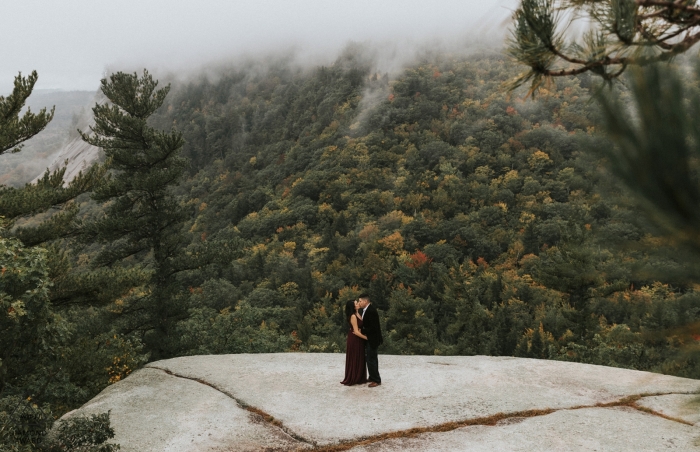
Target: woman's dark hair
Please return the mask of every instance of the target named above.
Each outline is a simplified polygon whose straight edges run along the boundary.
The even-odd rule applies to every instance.
[[[353,314],[354,314],[356,310],[355,308],[355,304],[354,300],[350,300],[346,302],[345,309],[345,315],[346,319],[350,324],[350,319]]]

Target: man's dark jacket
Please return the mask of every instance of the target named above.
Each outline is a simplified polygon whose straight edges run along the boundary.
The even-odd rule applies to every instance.
[[[365,310],[363,316],[363,326],[362,331],[368,338],[368,343],[372,348],[376,349],[383,343],[383,339],[381,329],[379,317],[377,309],[371,303]]]

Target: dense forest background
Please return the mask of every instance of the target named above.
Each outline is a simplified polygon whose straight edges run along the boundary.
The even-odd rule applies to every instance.
[[[344,352],[347,329],[341,306],[365,290],[379,309],[385,341],[380,354],[502,355],[584,362],[700,378],[700,294],[696,293],[697,269],[693,259],[647,223],[629,196],[605,171],[605,154],[612,144],[599,133],[599,112],[590,95],[600,86],[588,75],[558,79],[526,99],[524,91],[508,92],[504,87],[521,69],[502,54],[485,52],[463,57],[439,54],[415,63],[394,77],[375,72],[360,48],[350,47],[330,66],[307,69],[283,61],[242,65],[191,81],[174,83],[162,106],[148,119],[149,128],[182,133],[182,175],[162,192],[173,199],[166,229],[169,256],[144,244],[118,256],[114,243],[129,244],[134,231],[104,233],[102,220],[121,202],[109,199],[108,189],[86,190],[57,212],[28,213],[6,230],[3,244],[38,274],[47,303],[21,326],[27,345],[6,350],[2,357],[0,394],[33,397],[59,414],[79,405],[150,360],[193,354],[281,352]],[[29,227],[66,212],[73,212],[64,234],[40,238],[27,232]],[[24,257],[20,240],[40,247]],[[8,311],[7,325],[17,325],[17,312]]]

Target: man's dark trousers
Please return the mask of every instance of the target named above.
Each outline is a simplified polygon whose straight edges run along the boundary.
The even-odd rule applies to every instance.
[[[369,375],[369,380],[377,383],[381,383],[381,378],[378,369],[378,358],[377,349],[372,347],[367,341],[365,348],[366,354],[366,362]]]
[[[378,369],[378,362],[377,349],[383,342],[379,316],[376,308],[371,303],[363,310],[363,325],[362,332],[367,336],[367,340],[365,348],[366,362],[369,375],[369,380],[381,385],[381,378]]]

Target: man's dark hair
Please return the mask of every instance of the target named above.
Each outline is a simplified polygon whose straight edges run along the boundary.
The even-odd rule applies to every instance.
[[[369,294],[365,293],[364,293],[360,295],[359,295],[358,299],[368,299],[368,300],[370,299]]]

